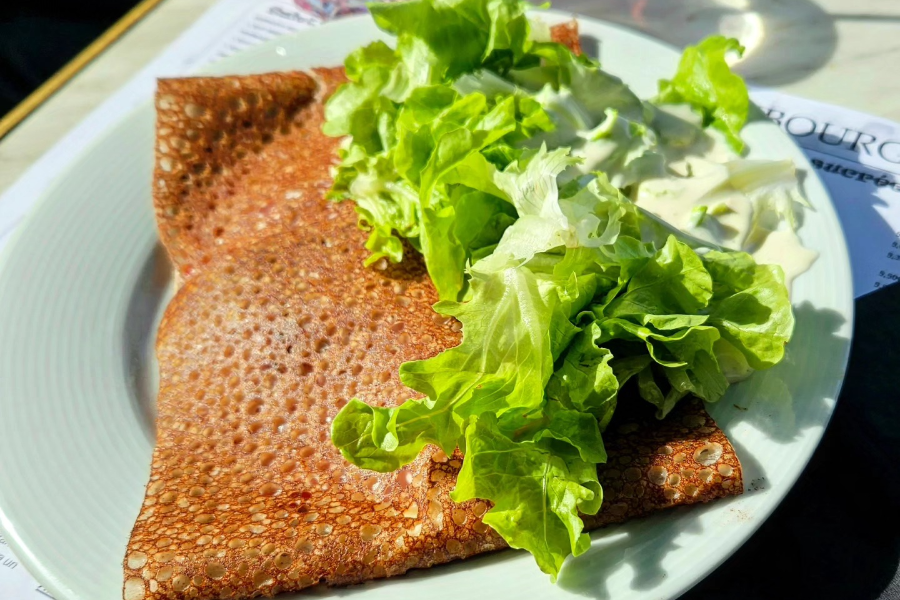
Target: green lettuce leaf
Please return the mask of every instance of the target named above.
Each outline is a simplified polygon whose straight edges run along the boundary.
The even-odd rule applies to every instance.
[[[552,321],[568,321],[558,297],[550,287],[539,288],[537,278],[528,269],[512,266],[492,273],[477,275],[473,282],[473,298],[465,303],[443,302],[435,306],[440,313],[457,318],[462,323],[464,336],[462,344],[428,360],[408,362],[401,366],[400,378],[405,385],[425,395],[425,401],[409,401],[397,408],[347,407],[338,414],[333,425],[335,443],[350,461],[361,466],[402,456],[399,460],[410,462],[426,443],[436,443],[449,453],[453,452],[469,417],[487,412],[502,418],[509,412],[515,428],[521,425],[524,412],[540,409],[543,402],[543,390],[552,373],[554,357],[551,352],[551,333],[565,329]]]
[[[566,354],[576,374],[563,378],[566,393],[551,399],[545,393],[557,362],[580,331],[573,321],[595,297],[602,275],[597,250],[550,253],[546,243],[529,248],[528,259],[498,250],[470,268],[471,297],[465,302],[440,302],[435,309],[463,323],[463,343],[433,358],[403,364],[400,375],[403,383],[426,397],[391,408],[371,407],[358,402],[349,403],[333,422],[333,440],[347,459],[363,468],[393,470],[413,460],[426,444],[437,444],[450,453],[458,446],[466,453],[467,480],[461,478],[456,491],[461,498],[472,492],[496,502],[499,507],[489,521],[513,544],[533,551],[541,568],[555,576],[566,555],[586,549],[578,510],[598,510],[600,498],[595,465],[606,459],[599,427],[611,416],[616,388],[607,352],[584,342]],[[550,504],[547,535],[523,530],[513,535],[516,510],[532,515],[535,480],[518,472],[518,464],[533,465],[535,460],[552,471],[551,496],[539,501]],[[534,169],[535,197],[518,201],[523,211],[541,212],[539,206],[559,198],[554,179],[559,168],[539,169],[537,163],[559,158],[545,151],[531,156],[521,170]],[[469,445],[470,441],[480,450],[490,437],[492,446],[515,448],[517,455],[504,465],[511,484],[506,499],[484,489],[494,479],[488,463],[478,460]],[[540,221],[539,215],[525,215],[505,231],[503,240],[517,238],[530,216]],[[586,376],[591,378],[591,392],[565,385]],[[627,202],[619,196],[610,198],[597,194],[596,203]],[[565,224],[551,220],[558,229]],[[570,501],[574,493],[582,499]]]
[[[421,253],[440,298],[434,310],[462,324],[462,343],[432,358],[402,364],[399,376],[414,397],[388,409],[350,400],[332,423],[332,439],[348,462],[384,473],[408,465],[430,444],[465,456],[452,498],[458,502],[480,497],[494,504],[483,519],[513,547],[529,550],[542,570],[555,578],[567,556],[583,554],[591,544],[580,515],[597,513],[603,500],[596,467],[607,460],[602,436],[613,415],[621,386],[630,385],[664,417],[688,394],[711,402],[720,399],[731,382],[781,361],[794,324],[782,272],[740,253],[709,250],[710,244],[638,209],[625,195],[671,178],[664,162],[695,141],[703,130],[641,100],[619,79],[601,70],[597,62],[547,40],[546,31],[533,32],[521,0],[410,0],[371,6],[376,25],[396,38],[395,48],[378,41],[350,54],[345,63],[348,80],[326,103],[325,133],[343,137],[331,197],[355,202],[370,254],[366,261],[402,261],[408,248]],[[662,83],[656,103],[688,104],[737,147],[749,104],[744,83],[727,68],[725,53],[740,49],[732,39],[712,38],[686,51],[674,79]],[[720,167],[721,182],[695,186],[703,194],[728,184],[759,208],[757,229],[785,220],[793,224],[798,197],[790,164],[735,160]],[[715,219],[716,206],[703,202],[694,227]]]
[[[455,449],[462,429],[447,406],[435,409],[434,404],[426,400],[410,400],[398,407],[388,408],[373,407],[353,398],[338,414],[332,428],[332,442],[342,453],[347,460],[362,468],[382,472],[389,472],[397,470],[413,461],[427,444],[434,444],[452,453]]]
[[[689,314],[694,313],[706,306],[712,296],[712,280],[699,256],[687,245],[670,236],[665,246],[632,277],[623,293],[604,309],[604,315],[611,317],[654,315]]]
[[[503,204],[469,192],[476,191],[506,199],[494,181],[494,173],[516,159],[520,152],[510,145],[556,127],[539,102],[526,95],[511,92],[485,94],[472,89],[462,94],[449,84],[461,74],[486,67],[507,69],[524,57],[531,46],[524,11],[526,4],[510,0],[464,0],[456,2],[415,1],[373,7],[373,17],[381,28],[398,36],[396,50],[379,41],[348,56],[346,68],[351,82],[341,87],[326,104],[326,134],[349,136],[331,195],[337,199],[354,199],[360,216],[360,225],[371,233],[366,246],[373,252],[366,264],[385,258],[395,262],[403,259],[403,237],[424,254],[426,264],[442,300],[456,300],[468,296],[465,266],[488,254],[516,214]],[[486,225],[475,224],[468,212],[473,206]],[[461,36],[466,40],[462,46],[447,43]]]
[[[688,393],[710,402],[718,401],[731,382],[745,378],[751,370],[769,368],[781,360],[793,330],[793,319],[786,287],[779,266],[758,265],[746,253],[710,251],[699,257],[689,246],[671,236],[664,247],[635,271],[626,285],[615,288],[613,300],[594,304],[591,308],[597,333],[593,339],[598,347],[617,343],[616,359],[610,363],[620,386],[637,374],[639,394],[658,408],[658,416],[663,417]]]
[[[623,188],[644,180],[665,175],[664,157],[658,150],[657,136],[654,130],[640,121],[632,121],[620,115],[616,109],[609,108],[603,121],[596,128],[577,134],[581,141],[575,146],[577,154],[586,157],[585,163],[569,172],[572,176],[601,172],[607,174],[611,182],[618,188]]]
[[[584,55],[578,56],[560,44],[543,42],[535,44],[531,51],[539,59],[533,67],[514,70],[507,75],[511,80],[526,89],[537,91],[548,86],[556,91],[566,90],[576,100],[593,123],[590,128],[600,123],[605,117],[607,110],[613,109],[629,120],[640,121],[644,119],[644,108],[643,103],[622,80],[602,70],[598,62]]]
[[[398,263],[402,258],[403,248],[401,238],[413,240],[417,245],[420,229],[419,209],[417,195],[411,186],[402,180],[383,175],[390,167],[385,161],[376,159],[367,159],[356,165],[357,174],[347,186],[347,194],[354,198],[361,227],[369,231],[366,247],[371,253],[366,260],[367,266],[384,257]]]
[[[597,480],[596,463],[583,461],[576,453],[550,451],[532,442],[514,442],[501,432],[495,417],[487,413],[473,419],[466,432],[466,456],[451,497],[456,503],[479,497],[495,503],[482,520],[501,534],[511,547],[524,548],[533,554],[540,568],[554,580],[568,554],[579,556],[590,548],[590,537],[585,533],[579,513],[596,514],[602,500],[602,491]]]
[[[643,104],[621,81],[601,71],[594,60],[576,56],[561,44],[534,41],[525,12],[529,4],[516,0],[413,0],[401,3],[372,5],[372,14],[377,26],[397,37],[396,49],[378,41],[351,54],[345,63],[350,83],[340,87],[327,103],[324,131],[331,136],[349,136],[348,148],[343,149],[332,194],[335,199],[353,199],[359,208],[361,226],[370,231],[368,265],[382,258],[403,260],[403,237],[425,255],[425,262],[443,300],[458,300],[469,295],[464,266],[487,255],[509,223],[504,210],[485,216],[492,224],[464,241],[455,234],[465,231],[454,199],[467,196],[454,188],[462,186],[510,200],[509,190],[502,194],[492,174],[522,157],[521,145],[537,146],[544,140],[574,139],[576,130],[593,128],[612,111],[638,120],[644,113]],[[536,82],[536,89],[515,86],[516,80]],[[410,190],[419,195],[418,201],[412,200]],[[488,201],[480,207],[501,205]]]
[[[402,238],[409,239],[413,246],[424,254],[426,264],[442,299],[456,300],[466,288],[465,266],[487,247],[495,245],[516,214],[500,196],[504,195],[493,181],[497,169],[481,152],[518,129],[518,118],[515,98],[489,99],[478,93],[462,96],[448,86],[432,85],[416,89],[397,110],[393,123],[394,144],[392,149],[373,155],[354,143],[345,151],[335,182],[333,194],[355,200],[361,226],[371,232],[366,246],[373,252],[366,264],[384,257],[398,263],[402,258]]]
[[[766,369],[780,362],[784,355],[785,347],[793,332],[794,319],[782,269],[776,265],[757,265],[748,254],[737,252],[709,252],[703,258],[703,263],[714,279],[714,292],[709,309],[709,323],[717,327],[724,339],[741,352],[752,369]]]
[[[398,52],[412,76],[422,83],[435,83],[444,81],[474,70],[486,62],[493,65],[510,64],[525,53],[530,45],[528,38],[529,28],[525,13],[529,5],[525,2],[506,0],[410,0],[397,3],[372,3],[369,8],[376,25],[386,32],[397,36]]]
[[[597,341],[601,333],[596,324],[582,330],[572,342],[547,385],[547,397],[558,401],[564,406],[573,407],[577,412],[593,416],[601,431],[605,429],[615,410],[619,384],[609,361],[614,357],[609,349],[598,346]]]
[[[713,35],[696,46],[690,46],[685,49],[675,76],[670,80],[661,80],[659,86],[659,93],[654,102],[658,104],[689,104],[702,115],[704,127],[710,125],[724,133],[730,144],[736,151],[741,152],[744,147],[740,132],[747,120],[749,108],[749,94],[743,79],[732,72],[726,61],[726,54],[733,52],[742,56],[744,49],[737,40]]]

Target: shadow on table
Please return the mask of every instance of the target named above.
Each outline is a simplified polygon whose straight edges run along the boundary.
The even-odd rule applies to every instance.
[[[737,68],[752,83],[762,86],[780,86],[804,79],[827,64],[833,55],[837,44],[836,17],[826,12],[812,0],[748,0],[738,3],[721,0],[609,0],[602,2],[591,0],[561,0],[554,3],[553,8],[617,23],[646,33],[680,48],[693,44],[710,35],[721,34],[737,38],[748,48]],[[858,18],[869,15],[853,15]]]

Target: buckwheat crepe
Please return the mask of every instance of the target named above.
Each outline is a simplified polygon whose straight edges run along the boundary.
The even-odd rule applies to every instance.
[[[506,547],[502,538],[480,520],[489,507],[483,500],[456,504],[448,498],[464,456],[431,449],[402,471],[387,474],[364,471],[345,462],[329,440],[330,422],[352,397],[381,406],[398,404],[412,395],[396,376],[401,363],[433,356],[460,342],[459,324],[431,310],[438,298],[423,266],[409,251],[402,264],[364,267],[364,239],[351,204],[326,201],[338,141],[321,134],[324,101],[344,79],[342,68],[241,77],[176,79],[159,81],[156,167],[153,186],[160,236],[182,282],[159,327],[157,345],[160,373],[156,446],[146,493],[124,560],[124,596],[127,600],[174,598],[243,598],[322,585],[341,585],[390,576]],[[610,461],[599,470],[606,497],[599,515],[584,519],[590,529],[669,507],[703,502],[742,492],[741,468],[731,445],[698,401],[685,401],[664,421],[655,420],[636,399],[618,412],[604,437]],[[557,39],[577,44],[577,28],[554,28]]]

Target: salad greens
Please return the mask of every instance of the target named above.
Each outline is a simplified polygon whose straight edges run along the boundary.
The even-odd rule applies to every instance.
[[[747,88],[740,76],[731,72],[725,60],[726,53],[733,52],[743,56],[744,48],[737,40],[717,36],[706,39],[697,46],[686,49],[676,74],[672,80],[660,82],[660,92],[656,100],[660,103],[688,103],[702,114],[704,127],[710,125],[724,132],[730,144],[738,151],[743,150],[744,144],[740,137],[740,132],[746,122],[749,108],[749,97]]]
[[[749,107],[745,85],[725,64],[725,52],[740,49],[736,41],[714,37],[686,51],[677,73],[652,102],[643,102],[595,61],[544,39],[525,16],[529,6],[518,0],[411,0],[369,6],[377,25],[397,38],[395,49],[379,41],[351,53],[345,64],[349,81],[327,103],[325,133],[345,138],[333,189],[334,199],[353,199],[368,237],[369,262],[404,259],[404,241],[421,253],[441,299],[434,309],[462,323],[463,343],[430,359],[402,364],[400,381],[423,396],[392,408],[377,408],[354,399],[335,417],[332,440],[348,460],[363,468],[386,472],[402,468],[431,443],[451,455],[458,447],[466,456],[451,498],[459,502],[478,497],[494,503],[483,519],[513,547],[530,550],[541,569],[555,579],[566,557],[583,553],[591,545],[579,514],[596,514],[603,502],[596,466],[606,461],[602,435],[614,412],[620,388],[630,380],[662,419],[688,393],[714,403],[734,381],[780,362],[794,323],[781,267],[756,264],[748,253],[711,248],[644,212],[625,195],[644,179],[665,176],[665,142],[681,134],[666,125],[659,105],[682,102],[699,111],[703,124],[722,130],[735,148]],[[704,209],[696,221],[715,218]]]

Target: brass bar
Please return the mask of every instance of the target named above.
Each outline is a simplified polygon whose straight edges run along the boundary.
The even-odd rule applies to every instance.
[[[117,40],[164,0],[143,0],[93,42],[0,120],[0,140],[76,75],[87,65]]]

